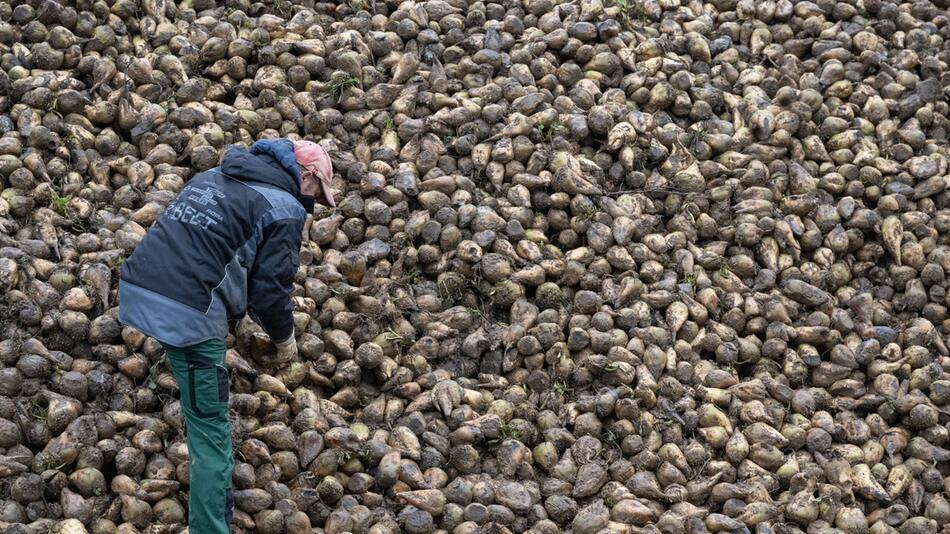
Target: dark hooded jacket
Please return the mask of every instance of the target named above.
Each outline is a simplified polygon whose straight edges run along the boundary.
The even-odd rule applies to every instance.
[[[225,339],[230,323],[247,313],[264,328],[275,342],[283,341],[293,334],[291,293],[298,266],[302,231],[306,216],[313,208],[313,197],[301,197],[299,173],[290,140],[257,141],[249,150],[235,146],[226,153],[221,166],[196,175],[186,185],[122,266],[119,286],[120,300],[119,320],[170,346],[185,347],[211,339]]]

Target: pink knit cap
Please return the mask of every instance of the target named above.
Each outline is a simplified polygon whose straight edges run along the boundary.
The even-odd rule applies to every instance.
[[[301,174],[311,173],[320,179],[322,195],[326,202],[321,202],[335,208],[335,202],[330,188],[333,172],[331,159],[324,148],[320,145],[314,142],[305,140],[294,141],[294,150],[296,161],[305,171]],[[316,199],[320,201],[320,197]]]

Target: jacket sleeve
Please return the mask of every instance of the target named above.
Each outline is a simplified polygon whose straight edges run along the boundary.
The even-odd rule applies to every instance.
[[[303,225],[303,221],[293,218],[275,220],[264,228],[262,238],[248,280],[248,310],[251,317],[264,328],[274,343],[285,341],[293,334],[293,306],[290,298],[293,290],[293,281],[299,265],[299,254]]]

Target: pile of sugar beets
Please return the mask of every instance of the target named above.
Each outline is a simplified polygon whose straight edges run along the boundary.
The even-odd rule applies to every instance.
[[[281,362],[261,329],[245,318],[228,339],[236,492],[233,533],[669,534],[738,533],[935,534],[950,525],[950,329],[947,288],[950,269],[950,2],[946,0],[395,0],[302,1],[196,0],[15,0],[0,5],[0,527],[4,533],[174,533],[187,523],[188,455],[176,385],[158,342],[118,323],[117,270],[191,175],[216,165],[228,146],[277,137],[316,139],[333,155],[335,208],[316,213],[306,225],[294,301],[299,360]]]

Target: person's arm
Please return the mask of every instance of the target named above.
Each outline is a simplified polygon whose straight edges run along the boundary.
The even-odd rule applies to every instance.
[[[264,228],[261,243],[256,255],[254,264],[248,277],[248,308],[250,316],[263,327],[274,343],[281,343],[290,339],[294,333],[291,296],[294,278],[298,269],[303,221],[292,218],[275,220]]]

